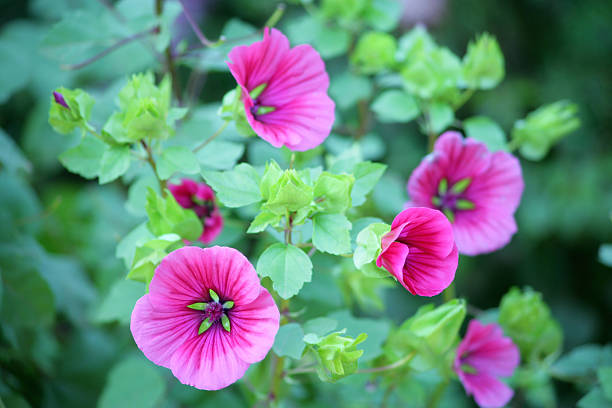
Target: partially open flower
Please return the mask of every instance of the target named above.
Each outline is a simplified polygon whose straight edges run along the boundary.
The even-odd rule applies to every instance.
[[[524,185],[519,162],[513,155],[502,151],[493,153],[489,151],[485,145],[470,138],[464,139],[459,133],[450,131],[441,135],[436,142],[433,153],[425,158],[412,174],[408,183],[408,190],[411,200],[410,205],[436,208],[443,212],[451,222],[459,252],[469,255],[474,255],[491,252],[505,246],[517,229],[513,214],[519,205]]]
[[[392,223],[390,231],[382,237],[381,244],[382,250],[376,261],[377,267],[383,267],[396,277],[401,284],[412,294],[423,296],[433,296],[438,294],[448,287],[454,278],[458,262],[458,252],[454,242],[451,225],[441,212],[433,209],[416,207],[406,209],[396,216]]]
[[[195,247],[184,247],[173,252],[164,258],[156,270],[147,294],[140,298],[133,309],[131,320],[131,330],[135,341],[146,357],[156,364],[171,369],[173,373],[182,383],[206,390],[215,390],[223,388],[233,383],[243,376],[250,364],[260,361],[265,357],[272,346],[279,327],[279,311],[271,295],[261,284],[253,267],[245,257],[235,249],[224,247],[201,248]]]
[[[288,39],[279,30],[266,28],[263,40],[247,46],[236,46],[229,54],[229,68],[242,90],[242,98],[247,119],[256,134],[276,147],[287,146],[290,150],[302,151],[314,148],[323,142],[329,134],[334,120],[334,103],[327,94],[329,79],[320,55],[309,45],[300,45],[290,49]]]
[[[180,206],[187,209],[192,209],[202,221],[203,229],[202,235],[200,236],[199,241],[205,244],[211,243],[222,231],[224,223],[223,218],[216,205],[214,191],[206,184],[201,182],[199,183],[189,179],[183,179],[180,184],[168,184],[168,188]]]
[[[481,408],[495,408],[505,406],[513,396],[513,390],[497,378],[500,377],[510,377],[518,365],[520,358],[519,350],[509,337],[503,337],[503,331],[498,325],[493,323],[485,325],[476,320],[471,320],[466,335],[457,348],[456,356],[453,366],[468,395],[473,395],[476,402]]]

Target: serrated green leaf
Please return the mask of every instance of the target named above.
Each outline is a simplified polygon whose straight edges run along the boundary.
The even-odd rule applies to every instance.
[[[100,172],[103,156],[106,151],[106,145],[94,136],[85,135],[81,141],[80,144],[63,152],[59,157],[60,162],[70,171],[88,179],[95,178]]]
[[[131,280],[119,279],[111,288],[109,292],[104,298],[94,314],[94,322],[107,323],[117,321],[124,325],[129,324],[132,311],[137,300],[145,294],[145,287],[142,283]]]
[[[508,151],[505,134],[502,128],[495,121],[483,116],[474,116],[462,122],[467,136],[484,143],[490,151]]]
[[[264,211],[259,213],[251,223],[246,233],[257,233],[265,230],[269,224],[275,225],[281,220],[282,216],[270,212]]]
[[[220,172],[203,170],[201,174],[209,185],[215,190],[218,199],[225,205],[229,207],[240,207],[259,202],[262,198],[259,186],[260,177],[256,170],[250,165],[246,163],[242,163],[231,170]]]
[[[203,228],[202,223],[193,210],[183,208],[179,205],[171,194],[167,192],[166,197],[162,198],[153,190],[149,188],[147,196],[146,210],[149,218],[147,225],[150,231],[159,236],[172,233],[177,234],[182,238],[191,241],[195,241],[201,236]]]
[[[195,174],[200,171],[200,167],[195,155],[191,150],[181,146],[172,146],[163,150],[163,151],[157,163],[157,172],[160,179],[165,180],[172,176],[175,172],[179,172],[187,174]]]
[[[347,253],[351,251],[351,243],[350,234],[351,224],[344,214],[338,214],[318,213],[313,218],[313,234],[312,241],[316,248],[321,251],[337,255]]]
[[[387,165],[380,163],[376,163],[367,161],[365,162],[361,162],[356,164],[352,172],[355,178],[355,181],[351,192],[352,204],[355,208],[356,207],[364,203],[367,195],[375,186],[384,173],[387,168]]]
[[[277,243],[270,246],[263,252],[258,261],[256,267],[258,274],[262,277],[270,277],[273,283],[273,287],[283,299],[287,299],[297,294],[300,290],[305,282],[310,282],[312,274],[312,263],[309,257],[300,249],[290,244]]]
[[[395,123],[393,122],[403,123],[411,121],[419,115],[420,110],[414,97],[411,95],[401,90],[389,90],[384,92],[375,99],[371,107],[376,114],[379,121],[383,123]]]
[[[345,211],[351,207],[351,193],[353,186],[355,180],[353,176],[344,174],[340,175],[336,175],[328,172],[323,172],[317,179],[314,188],[314,198],[322,212],[340,213]]]
[[[357,268],[361,268],[365,265],[375,260],[381,251],[381,240],[383,235],[390,231],[390,225],[383,223],[373,223],[364,229],[357,235],[356,242],[357,246],[354,253],[353,260],[354,263]]]
[[[99,180],[100,185],[113,181],[125,173],[128,169],[130,165],[130,148],[126,144],[121,146],[112,146],[105,150],[100,161]]]
[[[195,154],[198,162],[203,169],[225,170],[233,168],[238,160],[244,155],[245,146],[242,144],[231,142],[214,140],[201,149]]]
[[[433,103],[429,108],[429,118],[430,122],[431,130],[437,135],[443,132],[454,120],[454,113],[452,109],[449,105],[442,103]]]
[[[273,349],[276,354],[281,357],[286,356],[299,360],[305,347],[304,339],[304,332],[301,326],[296,323],[288,323],[280,327],[276,335],[274,342]]]

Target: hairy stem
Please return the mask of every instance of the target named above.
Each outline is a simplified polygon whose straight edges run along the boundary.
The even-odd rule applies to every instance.
[[[141,143],[147,155],[146,160],[150,165],[152,169],[159,184],[160,189],[162,197],[165,197],[166,193],[166,181],[161,179],[158,175],[156,163],[153,156],[151,148],[144,140],[141,140]]]
[[[168,72],[171,78],[173,92],[175,97],[180,104],[182,100],[181,89],[178,76],[173,57],[171,47],[171,40],[170,43],[166,48],[164,52],[165,58],[166,71]],[[155,7],[155,12],[157,16],[161,16],[163,13],[163,0],[156,0]]]

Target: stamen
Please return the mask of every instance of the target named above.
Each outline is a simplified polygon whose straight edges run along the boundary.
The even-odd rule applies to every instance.
[[[267,86],[267,84],[266,83],[262,83],[251,91],[250,91],[249,95],[253,100],[258,98],[265,89]]]
[[[471,210],[475,208],[475,204],[472,202],[468,200],[464,199],[458,199],[455,204],[456,208],[460,210]]]
[[[475,368],[468,364],[461,364],[460,368],[463,372],[471,374],[477,374],[477,370]]]
[[[199,310],[203,311],[207,309],[208,305],[208,303],[197,302],[189,305],[187,307],[192,309],[195,310]]]
[[[219,297],[213,289],[209,289],[209,294],[212,300],[216,302],[219,302]]]
[[[451,189],[451,192],[455,194],[460,194],[464,192],[469,186],[471,182],[471,178],[465,178],[460,180],[453,185]]]
[[[448,208],[443,208],[442,211],[444,214],[449,220],[452,224],[454,222],[455,218],[453,211]]]
[[[268,106],[260,106],[257,108],[256,115],[260,116],[263,115],[273,112],[276,110],[274,107]]]
[[[212,325],[212,321],[211,323],[208,317],[200,324],[198,331],[198,335],[202,334],[204,332],[209,329]]]
[[[228,332],[230,332],[231,328],[230,325],[230,321],[227,315],[225,314],[223,314],[221,318],[221,321],[224,329]]]
[[[440,180],[438,190],[438,194],[440,195],[444,195],[447,191],[448,187],[448,183],[447,179],[444,178]]]
[[[223,305],[222,305],[224,309],[232,309],[234,306],[234,302],[232,301],[228,301],[224,302]]]

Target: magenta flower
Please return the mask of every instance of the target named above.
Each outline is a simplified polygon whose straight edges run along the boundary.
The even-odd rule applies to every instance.
[[[247,46],[236,46],[229,54],[229,69],[241,88],[246,117],[256,134],[276,147],[287,146],[290,150],[302,151],[314,148],[323,142],[329,134],[334,120],[334,103],[327,94],[329,79],[320,55],[309,45],[300,45],[290,49],[288,40],[279,30],[266,28],[263,40]]]
[[[272,346],[279,327],[279,311],[272,297],[266,289],[262,287],[254,268],[240,252],[231,248],[214,246],[210,248],[186,247],[174,251],[165,257],[157,268],[149,287],[149,292],[137,301],[131,316],[131,331],[137,345],[147,358],[156,364],[171,369],[173,374],[183,383],[200,389],[215,390],[226,387],[242,377],[250,364],[260,361],[265,357]]]
[[[450,285],[454,278],[458,262],[458,252],[454,242],[451,225],[441,212],[428,208],[415,207],[406,209],[397,215],[392,223],[390,231],[382,237],[381,243],[382,251],[376,261],[377,267],[385,267],[412,295],[429,296],[437,295]]]
[[[519,204],[524,186],[519,161],[508,152],[490,152],[485,145],[470,138],[465,139],[457,132],[448,131],[440,136],[431,155],[426,156],[410,177],[408,184],[408,191],[411,198],[409,205],[422,206],[439,209],[448,217],[452,224],[459,252],[469,255],[475,255],[494,251],[506,245],[517,230],[514,214]]]
[[[453,366],[468,395],[473,395],[476,402],[480,407],[487,408],[502,407],[508,403],[513,395],[513,390],[497,378],[499,377],[510,377],[519,363],[520,357],[519,350],[509,337],[504,337],[501,327],[494,323],[484,325],[476,320],[470,320],[466,335],[457,348],[455,360]]]
[[[202,234],[198,240],[205,244],[212,242],[221,233],[224,223],[223,218],[216,205],[214,191],[206,184],[202,182],[198,183],[189,179],[183,179],[180,184],[168,184],[169,189],[180,206],[187,209],[193,209],[201,220],[203,225],[203,230]]]

